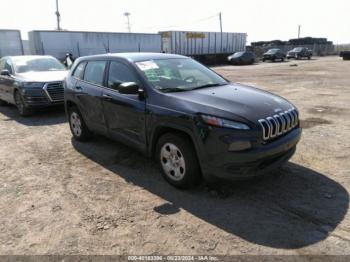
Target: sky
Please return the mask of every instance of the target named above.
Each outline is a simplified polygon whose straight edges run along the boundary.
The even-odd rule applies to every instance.
[[[207,31],[220,31],[218,13],[222,11],[222,23],[224,32],[243,32],[248,34],[248,42],[279,39],[284,40],[297,37],[298,31],[298,25],[301,25],[301,37],[309,36],[316,37],[325,37],[337,44],[350,43],[350,0],[344,0],[244,0],[204,0],[200,1],[182,0],[169,1],[165,0],[59,0],[62,28],[66,30],[79,31],[127,32],[126,18],[123,13],[130,12],[131,32],[154,33],[170,30]],[[22,37],[27,40],[27,32],[33,30],[54,30],[56,26],[55,8],[56,0],[8,0],[5,5],[1,3],[0,29],[18,29],[22,31]]]

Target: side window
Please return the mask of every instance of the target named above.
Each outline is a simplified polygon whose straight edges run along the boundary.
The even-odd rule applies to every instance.
[[[119,62],[113,61],[110,64],[108,78],[108,87],[112,89],[118,90],[118,88],[121,83],[128,82],[132,82],[139,83],[138,79],[137,78],[133,72],[129,69],[129,67]]]
[[[89,61],[86,66],[84,76],[84,80],[98,85],[103,85],[103,81],[106,64],[106,61]]]
[[[12,73],[13,75],[13,72],[11,64],[9,60],[5,60],[5,62],[4,69],[9,71],[11,75]]]
[[[84,70],[86,63],[87,62],[81,62],[75,69],[74,74],[73,72],[73,76],[79,79],[83,79]]]

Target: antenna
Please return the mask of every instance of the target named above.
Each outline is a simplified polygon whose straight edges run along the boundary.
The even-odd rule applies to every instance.
[[[124,15],[127,19],[127,27],[129,34],[131,32],[131,28],[130,19],[129,18],[131,14],[129,12],[125,12]]]
[[[300,38],[301,29],[301,25],[299,25],[298,28],[298,38]]]
[[[57,17],[57,30],[60,31],[62,30],[60,26],[60,18],[59,7],[58,0],[56,0],[56,11],[55,13]]]

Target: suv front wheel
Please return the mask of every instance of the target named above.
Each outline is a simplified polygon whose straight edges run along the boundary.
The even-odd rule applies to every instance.
[[[156,156],[158,162],[162,173],[164,178],[171,184],[176,187],[181,188],[188,188],[197,184],[200,180],[200,170],[196,154],[191,141],[185,136],[181,134],[168,133],[162,136],[157,143]]]
[[[91,135],[91,133],[85,123],[78,109],[74,106],[69,109],[69,123],[71,131],[72,134],[75,139],[79,141],[84,141],[88,139]]]
[[[21,95],[20,91],[15,91],[14,98],[17,109],[19,114],[24,117],[29,116],[33,113],[32,110],[31,110],[27,107],[26,106],[24,102],[23,96]]]

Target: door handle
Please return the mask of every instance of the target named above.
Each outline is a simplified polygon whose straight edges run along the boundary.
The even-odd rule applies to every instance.
[[[78,90],[82,90],[82,87],[80,86],[75,86],[75,89]]]
[[[102,95],[103,99],[108,100],[112,100],[112,96],[111,96],[107,94],[104,94]]]

